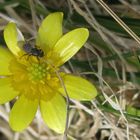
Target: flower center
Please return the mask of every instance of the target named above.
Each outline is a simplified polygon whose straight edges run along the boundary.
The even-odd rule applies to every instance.
[[[20,94],[23,94],[33,100],[33,99],[38,98],[46,101],[53,97],[55,93],[56,93],[58,88],[60,88],[60,82],[58,77],[54,69],[46,63],[42,62],[28,62],[26,63],[27,65],[20,64],[19,62],[14,59],[13,59],[10,64],[9,69],[11,72],[12,73],[11,78],[11,85],[15,90],[20,92]]]
[[[35,81],[44,79],[48,74],[48,68],[46,64],[44,63],[38,64],[40,63],[33,63],[28,67],[27,68],[29,79]]]

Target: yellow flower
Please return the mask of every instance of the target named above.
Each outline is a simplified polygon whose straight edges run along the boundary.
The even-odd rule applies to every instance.
[[[10,125],[13,130],[17,131],[21,131],[27,127],[30,124],[34,117],[39,106],[43,118],[45,122],[50,128],[59,133],[63,133],[65,128],[66,118],[66,103],[64,98],[66,95],[58,77],[56,70],[60,70],[57,68],[70,59],[83,45],[86,41],[88,37],[89,33],[86,28],[79,28],[75,29],[68,33],[62,36],[62,27],[63,13],[57,12],[49,15],[44,19],[39,29],[36,40],[35,45],[38,49],[42,49],[44,55],[38,58],[33,55],[23,55],[27,54],[27,50],[23,48],[25,41],[23,35],[16,26],[15,23],[11,22],[5,27],[4,32],[4,38],[9,50],[5,48],[0,47],[0,75],[4,75],[6,77],[0,79],[0,103],[2,104],[11,100],[16,97],[18,98],[11,110],[9,120]],[[60,72],[60,74],[65,85],[70,98],[74,99],[83,100],[92,100],[97,94],[96,88],[90,83],[86,80],[80,77]]]

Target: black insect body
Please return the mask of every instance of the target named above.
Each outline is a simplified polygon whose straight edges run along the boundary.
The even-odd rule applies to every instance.
[[[38,57],[36,58],[39,59],[39,57],[43,57],[44,55],[44,54],[43,50],[35,47],[31,46],[31,44],[27,43],[23,45],[23,49],[27,54],[26,55],[32,56],[30,55],[34,56]]]

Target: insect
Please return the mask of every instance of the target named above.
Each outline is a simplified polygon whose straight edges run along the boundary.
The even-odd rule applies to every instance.
[[[22,48],[23,48],[23,49],[27,54],[24,55],[35,56],[36,56],[38,60],[40,60],[38,59],[44,56],[44,54],[43,50],[32,46],[30,43],[25,43]]]

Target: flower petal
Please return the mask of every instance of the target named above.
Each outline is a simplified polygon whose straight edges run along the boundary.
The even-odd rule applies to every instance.
[[[70,98],[78,100],[91,100],[96,97],[97,93],[97,91],[95,87],[91,83],[84,79],[80,77],[76,76],[69,75],[65,75],[63,78],[65,86],[66,86],[66,89]],[[59,91],[65,96],[66,96],[63,88],[60,88]]]
[[[45,51],[47,51],[55,45],[55,44],[62,35],[62,27],[63,13],[61,12],[54,12],[56,13],[49,14],[43,21],[39,29],[37,39],[36,45],[40,47]]]
[[[65,101],[62,96],[57,93],[56,93],[53,98],[52,97],[50,101],[46,101],[42,100],[40,102],[40,107],[42,115],[43,118],[45,122],[48,126],[49,127],[55,131],[59,133],[63,133],[65,128],[66,118],[66,105]]]
[[[7,45],[10,50],[14,55],[18,56],[21,51],[20,47],[18,45],[19,40],[20,41],[24,41],[24,38],[22,34],[17,28],[15,23],[11,22],[9,23],[8,24],[5,28],[4,31],[4,38]]]
[[[20,93],[16,91],[11,87],[11,83],[10,78],[0,78],[0,104],[6,103],[7,102],[11,100],[16,97],[16,96]]]
[[[0,46],[0,64],[1,68],[0,69],[0,75],[9,75],[10,74],[9,67],[8,69],[9,65],[9,64],[11,60],[13,57],[13,56],[7,49]]]
[[[60,39],[53,48],[51,56],[51,58],[54,62],[54,65],[57,66],[61,65],[67,61],[75,54],[76,54],[79,49],[83,46],[87,39],[89,35],[89,33],[87,29],[85,28],[79,28],[74,30],[73,30],[70,32],[66,34],[62,37]]]
[[[28,98],[22,94],[16,102],[13,107],[10,113],[10,118],[9,122],[12,129],[16,131],[22,131],[24,129],[30,124],[34,117],[38,107],[38,99],[32,99]]]

